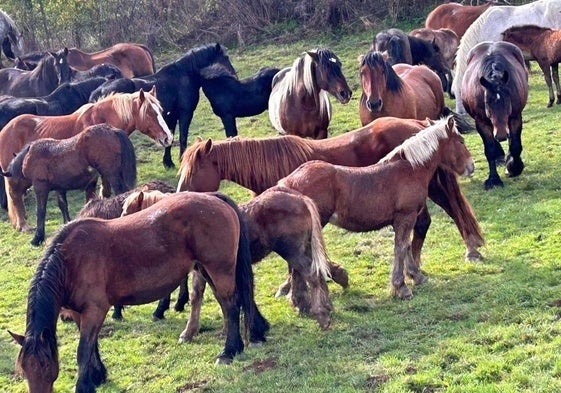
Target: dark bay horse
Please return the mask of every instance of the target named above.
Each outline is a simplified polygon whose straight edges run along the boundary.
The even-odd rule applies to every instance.
[[[13,68],[0,69],[0,94],[5,94],[20,97],[36,97],[48,95],[57,88],[60,84],[71,81],[71,71],[66,58],[68,52],[62,49],[57,52],[49,52],[33,71],[26,71]]]
[[[394,294],[403,299],[409,299],[413,294],[404,282],[405,274],[412,278],[416,285],[426,281],[426,277],[420,271],[418,262],[412,254],[413,245],[411,239],[418,216],[425,209],[430,181],[440,166],[455,174],[462,175],[470,175],[474,169],[474,162],[455,126],[453,117],[438,121],[407,140],[378,163],[371,166],[360,168],[335,165],[322,161],[311,161],[302,165],[287,177],[281,180],[278,184],[298,191],[312,199],[318,208],[323,224],[328,222],[345,229],[356,232],[363,232],[377,230],[389,225],[393,227],[395,233],[394,246],[394,257],[391,280]]]
[[[10,177],[17,180],[27,180],[32,184],[36,200],[37,226],[31,244],[36,246],[42,244],[45,238],[45,224],[48,195],[51,190],[58,191],[58,200],[64,223],[70,221],[66,196],[67,190],[82,189],[86,191],[86,201],[95,196],[98,173],[103,182],[102,194],[106,197],[111,196],[111,189],[117,194],[133,189],[136,182],[136,159],[134,146],[124,131],[114,128],[104,123],[91,126],[73,137],[66,139],[43,138],[27,144],[14,158],[9,164],[5,173],[0,172],[2,176]]]
[[[254,300],[253,277],[245,228],[234,203],[223,195],[207,195],[199,193],[182,193],[171,196],[144,210],[133,215],[112,220],[90,218],[73,221],[62,228],[45,251],[31,283],[28,298],[25,335],[11,334],[22,347],[17,357],[16,367],[26,377],[30,393],[51,392],[59,371],[56,330],[57,320],[61,306],[74,311],[80,333],[77,356],[78,370],[76,393],[94,392],[96,387],[106,381],[107,372],[99,354],[98,337],[109,307],[114,304],[141,304],[153,301],[166,295],[195,267],[207,278],[222,309],[226,338],[224,347],[217,359],[218,363],[230,363],[235,355],[242,352],[244,347],[240,332],[240,307],[244,314],[244,320],[249,342],[264,342],[268,324],[259,311]]]
[[[508,176],[518,176],[525,169],[521,158],[522,146],[521,136],[522,128],[522,112],[526,104],[528,96],[528,74],[522,53],[518,47],[508,42],[499,41],[497,42],[483,42],[475,46],[471,51],[468,57],[466,71],[462,86],[462,103],[466,110],[475,120],[476,128],[483,141],[485,154],[489,167],[489,177],[484,181],[484,186],[487,190],[497,186],[504,186],[497,172],[496,167],[497,161],[504,159],[504,151],[500,143],[508,139],[509,149],[505,164]]]
[[[424,120],[426,118],[437,119],[446,114],[442,85],[437,75],[425,66],[413,66],[405,64],[397,64],[393,66],[377,51],[369,51],[361,58],[359,72],[362,89],[362,93],[359,106],[360,119],[363,126],[378,118],[385,116],[391,116]]]
[[[180,135],[179,142],[181,155],[187,146],[188,130],[195,110],[199,100],[199,91],[202,83],[201,70],[209,66],[217,64],[229,71],[233,75],[237,75],[225,50],[219,43],[203,45],[190,50],[180,58],[162,67],[158,72],[141,78],[121,79],[110,81],[96,89],[90,97],[90,101],[94,101],[112,92],[132,92],[137,91],[141,88],[148,90],[156,86],[158,93],[158,98],[161,103],[165,120],[170,130],[174,133],[178,122]],[[166,167],[174,167],[171,157],[171,146],[167,146],[164,153],[163,162]]]
[[[388,117],[383,117],[360,129],[323,140],[313,140],[292,136],[264,138],[236,138],[226,141],[197,141],[183,154],[178,190],[203,191],[218,191],[222,179],[230,180],[257,193],[261,193],[274,185],[282,178],[287,176],[301,164],[311,160],[321,160],[340,165],[351,166],[367,166],[377,162],[406,139],[428,126],[426,121]],[[429,186],[429,197],[446,211],[455,222],[466,245],[466,259],[473,260],[482,258],[477,248],[484,244],[482,234],[470,204],[465,198],[454,176],[443,170],[439,170]],[[416,228],[414,246],[421,247],[430,224],[430,216],[419,220]]]
[[[555,84],[557,96],[556,104],[561,104],[561,89],[559,79],[558,67],[561,60],[561,30],[542,27],[534,25],[523,25],[509,28],[502,33],[502,37],[503,41],[513,43],[521,49],[527,60],[536,60],[544,75],[544,78],[549,90],[549,99],[547,107],[552,107],[555,98],[552,82],[552,77]]]
[[[425,21],[425,27],[433,29],[447,28],[453,30],[460,39],[472,23],[485,11],[492,5],[492,2],[488,2],[482,5],[478,5],[474,6],[461,4],[452,2],[439,5],[429,13]]]
[[[108,80],[102,77],[95,77],[79,82],[64,83],[47,96],[34,98],[27,98],[13,97],[0,102],[0,130],[11,120],[17,116],[23,114],[31,114],[45,116],[51,116],[68,114],[75,111],[88,102],[91,92]]]
[[[210,102],[214,114],[220,117],[225,129],[226,137],[232,137],[238,135],[236,124],[236,117],[244,117],[253,116],[261,113],[267,109],[273,78],[280,69],[272,67],[263,67],[255,74],[241,80],[227,70],[220,66],[206,67],[201,73],[202,77],[202,90]]]
[[[251,253],[252,263],[256,263],[262,260],[273,251],[277,253],[287,261],[292,278],[291,303],[303,314],[311,313],[316,319],[321,328],[326,329],[330,324],[332,306],[325,281],[325,276],[330,276],[345,288],[348,283],[348,277],[345,270],[339,266],[328,261],[322,233],[322,228],[316,207],[310,199],[299,193],[283,187],[275,186],[246,203],[239,206],[242,216],[247,227]],[[157,191],[139,191],[131,194],[123,204],[123,215],[135,213],[170,195]],[[194,271],[193,276],[193,291],[191,297],[191,309],[192,315],[188,338],[190,340],[199,330],[199,315],[205,287],[204,279]],[[310,284],[310,294],[306,285]],[[166,301],[169,305],[169,296]]]
[[[172,143],[173,137],[163,120],[161,108],[158,101],[153,94],[153,90],[149,93],[141,91],[130,94],[123,93],[111,95],[95,103],[85,105],[71,114],[60,116],[51,116],[21,115],[11,120],[0,133],[0,166],[4,172],[12,159],[26,144],[34,140],[48,137],[56,139],[64,139],[69,138],[84,130],[87,126],[104,123],[123,130],[128,134],[137,129],[162,145],[167,146]],[[11,178],[5,178],[8,212],[11,223],[18,230],[29,230],[26,220],[25,207],[21,198],[22,190],[30,187],[29,181],[17,181]]]
[[[274,128],[283,134],[289,134],[316,139],[322,139],[327,137],[328,133],[327,129],[331,118],[331,105],[328,95],[332,95],[343,104],[349,103],[352,93],[342,72],[342,64],[338,57],[329,48],[318,48],[306,52],[294,61],[293,66],[280,71],[273,80],[273,86],[268,103],[269,117]]]

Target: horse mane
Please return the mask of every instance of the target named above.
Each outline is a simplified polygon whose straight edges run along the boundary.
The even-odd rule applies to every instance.
[[[448,119],[446,118],[437,121],[432,125],[420,131],[413,136],[407,139],[400,145],[395,148],[382,159],[379,163],[391,161],[395,156],[401,156],[406,160],[414,167],[421,166],[430,159],[439,146],[439,141],[446,138],[448,134],[446,126]],[[454,132],[458,131],[454,126]]]
[[[23,162],[31,147],[31,143],[28,143],[21,149],[11,161],[8,166],[9,167],[4,170],[10,173],[12,177],[21,178],[23,177]]]
[[[156,203],[169,195],[169,193],[164,193],[158,190],[141,190],[139,191],[134,191],[131,193],[124,199],[121,211],[124,212],[128,209],[130,205],[137,202],[139,197],[141,193],[143,194],[142,205],[142,210]]]
[[[250,189],[261,189],[266,184],[275,184],[279,179],[284,177],[301,164],[312,158],[313,150],[309,141],[303,138],[288,135],[282,137],[260,138],[242,138],[238,137],[227,140],[214,142],[209,153],[217,164],[220,172],[233,181]],[[205,142],[200,142],[193,145],[183,153],[181,165],[179,185],[184,179],[192,177],[197,170],[197,162],[205,146]],[[270,165],[270,160],[274,160],[279,165]]]
[[[397,74],[394,70],[392,66],[383,58],[382,54],[378,51],[374,51],[370,50],[363,56],[361,62],[361,66],[366,65],[371,68],[382,67],[383,70],[386,77],[386,86],[388,90],[394,92],[398,92],[402,90],[403,86],[403,81]]]
[[[192,73],[197,72],[202,68],[206,67],[219,55],[225,55],[224,48],[218,43],[213,44],[205,44],[191,49],[180,58],[170,64],[173,65],[179,69],[181,73]]]
[[[499,53],[492,53],[494,54],[485,57],[482,62],[481,65],[482,76],[489,81],[494,82],[501,86],[507,86],[501,82],[504,75],[505,71],[511,74],[512,67],[509,61],[505,59],[503,55]]]
[[[228,71],[224,67],[216,65],[212,65],[204,68],[199,72],[204,82],[206,80],[211,80],[223,78],[228,79],[237,80],[237,78]]]
[[[130,122],[133,118],[133,105],[135,101],[139,99],[140,91],[132,93],[123,93],[113,92],[104,97],[102,97],[93,104],[96,105],[108,102],[110,102],[118,117],[126,123]],[[157,98],[148,92],[144,92],[145,99],[149,105],[142,105],[139,114],[141,121],[145,118],[147,114],[148,108],[154,105],[162,112],[162,108],[160,103]],[[90,106],[86,107],[86,104],[76,111],[81,117],[87,109],[88,110]]]

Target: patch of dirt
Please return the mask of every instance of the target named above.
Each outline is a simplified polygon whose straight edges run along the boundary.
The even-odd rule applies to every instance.
[[[201,380],[203,381],[191,382],[186,384],[182,386],[176,388],[175,392],[178,393],[183,393],[195,390],[200,388],[206,385],[209,382],[206,380]]]
[[[382,385],[389,381],[390,377],[386,374],[380,374],[382,375],[377,375],[369,376],[366,381],[365,386],[365,388],[369,391],[375,391],[379,389]]]
[[[242,371],[247,371],[251,370],[258,374],[265,371],[276,368],[277,364],[277,360],[274,358],[265,358],[267,359],[257,360],[255,361],[249,365],[245,366]]]

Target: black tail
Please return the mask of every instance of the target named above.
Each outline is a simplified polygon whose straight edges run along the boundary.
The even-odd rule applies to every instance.
[[[265,334],[269,329],[269,323],[262,315],[258,309],[254,299],[254,278],[251,263],[252,261],[249,240],[243,217],[235,202],[225,195],[219,192],[215,192],[214,195],[225,202],[235,210],[240,223],[240,236],[237,256],[236,271],[236,290],[244,316],[246,335],[249,333],[249,340],[251,343],[266,342]]]
[[[137,171],[136,164],[136,157],[134,147],[131,141],[125,132],[121,130],[116,132],[119,139],[121,147],[121,165],[118,188],[114,188],[115,193],[118,194],[125,192],[134,188],[136,184]]]
[[[12,49],[12,45],[10,39],[6,36],[2,42],[2,50],[5,55],[9,60],[14,61],[16,57]]]
[[[461,115],[453,111],[449,107],[445,106],[442,113],[442,117],[446,117],[452,115],[455,121],[457,129],[460,133],[465,134],[475,130],[475,126],[468,115]]]

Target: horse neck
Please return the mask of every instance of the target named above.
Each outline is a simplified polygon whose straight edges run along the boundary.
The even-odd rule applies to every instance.
[[[90,60],[90,56],[80,50],[76,48],[71,48],[68,52],[67,59],[68,63],[73,65],[80,64],[80,69],[86,69],[96,64]]]
[[[95,104],[88,109],[87,113],[80,117],[81,129],[84,129],[87,125],[106,123],[116,128],[121,129],[128,134],[132,133],[137,127],[135,116],[130,116],[127,120],[124,116],[120,116],[113,106],[113,102],[111,100],[107,100]],[[138,109],[133,109],[138,113]]]

